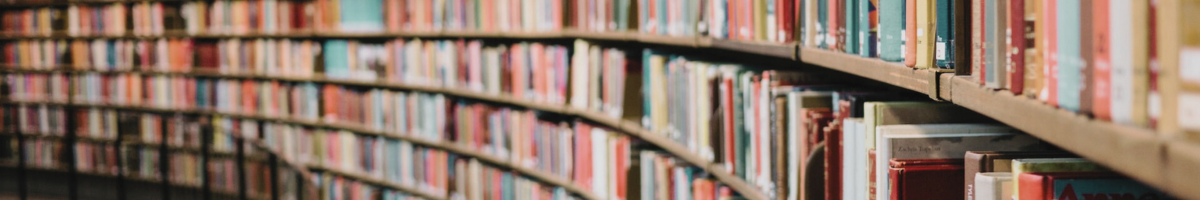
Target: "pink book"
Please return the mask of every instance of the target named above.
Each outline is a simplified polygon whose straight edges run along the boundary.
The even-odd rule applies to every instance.
[[[1044,30],[1042,38],[1046,38],[1037,42],[1043,42],[1047,48],[1043,54],[1045,59],[1044,63],[1043,72],[1044,79],[1041,93],[1038,95],[1039,99],[1053,106],[1058,106],[1057,99],[1057,58],[1057,28],[1056,1],[1042,1],[1042,17],[1043,23],[1039,25]]]

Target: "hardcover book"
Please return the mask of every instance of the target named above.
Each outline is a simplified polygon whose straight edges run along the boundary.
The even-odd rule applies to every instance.
[[[1175,199],[1168,195],[1139,182],[1124,177],[1118,174],[1109,172],[1041,172],[1039,173],[1029,173],[1021,174],[1015,184],[1022,186],[1019,192],[1020,196],[1013,196],[1020,199],[1085,199],[1097,197],[1106,197],[1114,199]]]
[[[1013,180],[1020,180],[1022,174],[1040,172],[1103,172],[1109,170],[1097,164],[1082,158],[1028,158],[1024,159],[1016,159],[1012,161]],[[1013,189],[1014,193],[1013,196],[1021,197],[1023,191],[1022,186],[1019,182],[1014,182]]]
[[[878,199],[890,199],[891,193],[885,184],[892,179],[883,169],[887,169],[886,163],[892,159],[913,159],[917,158],[932,159],[945,159],[962,158],[967,151],[1039,151],[1044,150],[1049,146],[1036,138],[1020,133],[1016,130],[1005,126],[982,124],[925,124],[921,125],[893,125],[879,126],[876,135],[877,139],[876,174],[877,179],[876,186]],[[956,192],[954,198],[964,196]],[[955,183],[962,184],[955,179]]]
[[[973,177],[974,182],[967,182],[967,185],[976,185],[975,190],[967,190],[967,200],[1005,200],[1012,199],[1012,176],[1011,172],[980,172],[982,173],[966,174],[964,175],[968,177]],[[971,191],[975,191],[972,196]]]
[[[905,21],[906,2],[901,0],[884,0],[879,2],[878,13],[879,11],[879,39],[881,44],[879,48],[879,55],[882,60],[890,62],[903,62],[905,54],[904,38],[906,34],[905,29],[906,22]]]
[[[957,181],[962,175],[962,159],[892,159],[889,164],[888,173],[891,179],[889,183],[890,199],[899,200],[954,199],[960,196],[961,191],[956,190]]]
[[[977,173],[1001,172],[1011,172],[1012,160],[1026,158],[1056,158],[1073,157],[1075,156],[1067,152],[1055,151],[969,151],[965,153],[964,180],[964,189],[967,200],[974,196],[972,192],[977,190],[973,183],[976,183]]]

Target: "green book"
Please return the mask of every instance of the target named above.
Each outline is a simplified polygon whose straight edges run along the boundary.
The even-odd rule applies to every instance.
[[[955,39],[954,32],[955,27],[954,8],[957,1],[951,0],[936,0],[936,32],[934,48],[935,66],[944,69],[953,69],[954,67],[955,52],[953,48],[953,44]]]
[[[906,7],[905,0],[880,0],[878,9],[879,17],[879,39],[881,44],[879,48],[879,55],[882,60],[890,62],[904,62],[905,45]]]
[[[845,33],[845,51],[849,54],[858,54],[861,43],[859,38],[862,37],[858,23],[860,23],[858,12],[859,6],[861,0],[844,0],[845,4],[844,9],[845,19],[844,23]]]

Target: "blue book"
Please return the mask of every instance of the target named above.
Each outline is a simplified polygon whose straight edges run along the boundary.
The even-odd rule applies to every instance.
[[[878,10],[878,20],[880,45],[878,50],[879,56],[882,60],[890,62],[904,62],[904,44],[906,20],[905,10],[906,6],[904,0],[880,0]]]
[[[631,0],[616,0],[615,16],[617,21],[616,22],[617,27],[616,28],[617,31],[624,31],[628,30],[628,18]]]
[[[514,186],[513,188],[514,183],[513,176],[511,173],[507,172],[503,172],[502,179],[503,186],[502,187],[502,192],[504,193],[503,198],[505,200],[516,200],[515,195]]]
[[[1080,0],[1060,0],[1057,6],[1057,26],[1058,57],[1058,102],[1060,107],[1072,111],[1079,111],[1080,107],[1080,92],[1084,83],[1082,80],[1082,61],[1080,53],[1080,40],[1076,39],[1080,37]]]
[[[845,28],[845,52],[849,54],[858,54],[861,48],[861,44],[860,40],[861,34],[858,23],[860,23],[858,11],[862,0],[844,0]]]
[[[667,4],[666,0],[657,0],[656,6],[657,22],[658,20],[657,34],[666,35],[668,32],[669,26],[668,28],[667,13],[668,13],[667,8]]]
[[[345,40],[327,40],[324,45],[324,64],[326,76],[333,78],[347,78],[350,76],[350,72],[348,64],[348,42]]]
[[[953,43],[955,39],[955,24],[954,11],[957,1],[953,0],[936,0],[936,19],[935,56],[935,66],[944,69],[954,69],[955,52]]]
[[[828,0],[816,0],[817,11],[816,32],[816,43],[818,48],[824,49],[828,49],[827,37],[829,32],[835,30],[826,30],[829,28],[828,23]]]

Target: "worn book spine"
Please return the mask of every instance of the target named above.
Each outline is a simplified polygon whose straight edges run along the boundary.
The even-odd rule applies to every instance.
[[[884,0],[879,2],[879,31],[880,39],[879,55],[882,60],[890,62],[904,62],[904,38],[906,34],[904,29],[905,25],[905,1],[901,0]]]
[[[1005,87],[1014,94],[1020,95],[1024,91],[1025,69],[1026,37],[1024,33],[1026,28],[1025,13],[1025,0],[1009,0],[1007,20],[1008,24],[1006,31],[1007,37],[1006,48],[1010,51],[1006,54],[1007,78],[1007,84]]]
[[[909,67],[915,67],[917,58],[917,32],[918,28],[917,21],[917,0],[904,0],[904,21],[905,23],[903,31],[903,49],[901,54],[904,56],[904,64]]]
[[[1092,94],[1091,109],[1092,113],[1097,119],[1106,120],[1112,120],[1111,98],[1114,91],[1111,84],[1112,76],[1112,68],[1110,54],[1111,37],[1114,33],[1110,33],[1109,8],[1110,0],[1102,0],[1098,1],[1091,1],[1091,15],[1090,19],[1091,23],[1090,38],[1091,46],[1089,66],[1092,66],[1092,74],[1090,84]],[[1080,9],[1090,9],[1086,7]]]

